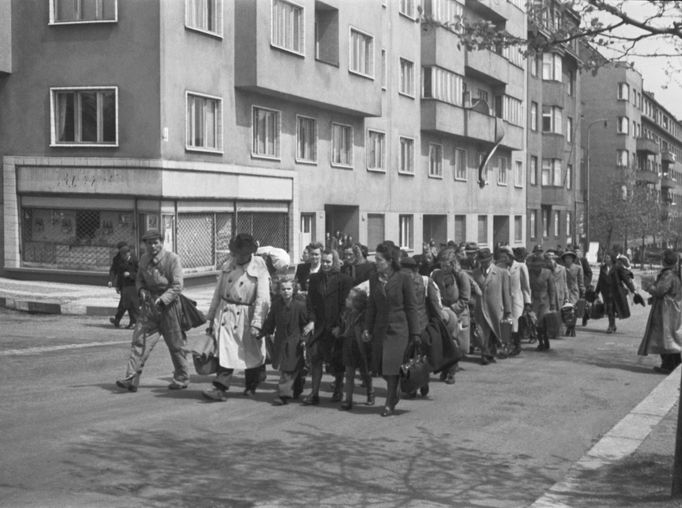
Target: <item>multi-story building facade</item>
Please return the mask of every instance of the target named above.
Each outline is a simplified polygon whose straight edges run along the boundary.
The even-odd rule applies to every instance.
[[[525,213],[524,150],[524,64],[519,55],[456,50],[456,35],[443,26],[423,31],[417,0],[352,1],[344,0],[201,0],[136,2],[129,0],[46,0],[40,3],[13,0],[1,3],[0,76],[0,152],[3,180],[3,273],[18,277],[99,276],[107,270],[114,245],[123,239],[136,245],[144,229],[162,228],[169,248],[181,254],[187,273],[211,273],[224,259],[230,237],[237,231],[251,231],[260,242],[286,248],[296,260],[304,244],[338,230],[371,247],[388,237],[409,251],[420,251],[422,240],[477,240],[482,244],[523,243]],[[521,2],[432,0],[423,9],[445,17],[462,15],[489,19],[520,35],[526,31]],[[479,161],[494,148],[484,189],[475,183]]]
[[[527,245],[540,245],[543,249],[569,246],[580,239],[583,234],[584,214],[584,183],[580,171],[581,149],[581,82],[578,78],[579,56],[574,42],[554,47],[541,54],[529,57],[528,68],[528,108],[527,151],[528,155],[527,196]],[[535,9],[529,20],[528,34],[530,38],[541,37],[550,38],[552,33],[566,26],[575,27],[579,26],[579,19],[573,11],[555,0],[547,0],[543,2],[535,2]]]

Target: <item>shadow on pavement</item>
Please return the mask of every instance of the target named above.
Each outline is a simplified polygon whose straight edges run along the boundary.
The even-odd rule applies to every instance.
[[[509,507],[526,506],[541,494],[545,487],[553,483],[544,470],[530,467],[530,456],[485,455],[476,450],[473,443],[459,443],[455,435],[448,433],[437,434],[421,427],[419,437],[410,444],[399,438],[369,438],[359,435],[350,439],[305,423],[296,429],[282,432],[279,439],[264,439],[228,428],[200,437],[183,438],[184,429],[178,429],[179,433],[158,429],[87,434],[70,451],[71,461],[63,466],[73,483],[67,488],[104,495],[130,496],[146,506],[250,506],[254,503],[279,506],[488,506]],[[528,477],[536,480],[537,492],[517,487],[528,483]],[[506,497],[500,500],[500,492],[506,492]],[[373,423],[388,424],[382,419]]]

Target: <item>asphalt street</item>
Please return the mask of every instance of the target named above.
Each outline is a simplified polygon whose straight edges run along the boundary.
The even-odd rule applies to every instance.
[[[522,355],[484,367],[473,361],[463,362],[454,387],[432,380],[430,399],[401,400],[397,417],[381,418],[379,414],[385,393],[383,380],[377,380],[377,407],[357,406],[349,413],[330,403],[327,383],[320,407],[270,406],[278,376],[272,371],[253,400],[241,395],[243,378],[239,375],[226,403],[204,402],[200,392],[209,386],[210,378],[193,375],[191,387],[178,393],[167,389],[172,363],[161,341],[148,363],[138,393],[119,392],[113,381],[123,373],[131,332],[113,329],[104,318],[77,316],[44,316],[0,310],[0,374],[4,384],[0,400],[0,506],[178,506],[207,507],[230,506],[407,506],[516,507],[529,505],[565,475],[571,465],[663,379],[652,371],[659,358],[635,356],[649,308],[635,307],[632,319],[618,322],[618,334],[605,334],[606,320],[591,322],[587,328],[578,327],[578,337],[556,340],[548,353],[535,352],[535,345],[525,344]],[[357,388],[356,402],[363,400],[361,388]]]

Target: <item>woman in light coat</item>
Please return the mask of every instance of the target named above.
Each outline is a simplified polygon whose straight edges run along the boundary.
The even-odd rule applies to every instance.
[[[498,252],[500,264],[504,266],[508,269],[510,276],[510,284],[512,307],[512,349],[509,356],[514,356],[519,354],[521,350],[519,332],[519,319],[527,308],[530,310],[531,298],[530,286],[528,270],[527,266],[523,263],[516,261],[512,248],[508,246],[501,246]]]
[[[649,354],[661,354],[661,366],[653,369],[658,372],[668,374],[674,370],[681,362],[682,342],[682,332],[680,328],[682,324],[682,283],[678,271],[678,254],[667,248],[662,254],[662,269],[654,283],[644,285],[643,289],[650,293],[652,305],[644,336],[638,351],[638,355],[645,356]]]
[[[209,324],[207,333],[214,334],[217,342],[219,365],[216,378],[213,382],[214,389],[203,391],[203,396],[213,401],[225,401],[232,375],[235,369],[245,369],[245,395],[253,396],[260,379],[260,373],[265,362],[266,354],[265,344],[259,336],[270,306],[270,276],[264,258],[254,255],[257,249],[257,244],[251,235],[243,233],[233,238],[229,243],[230,255],[222,267],[207,317]]]

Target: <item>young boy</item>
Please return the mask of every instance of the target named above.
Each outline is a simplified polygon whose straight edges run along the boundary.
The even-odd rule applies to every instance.
[[[273,367],[278,369],[280,373],[277,395],[273,400],[273,405],[285,405],[289,399],[297,399],[302,392],[305,379],[302,374],[303,366],[303,329],[309,322],[305,299],[296,296],[294,277],[287,276],[278,281],[278,295],[273,299],[271,308],[261,331],[261,335],[268,335],[274,333],[274,340],[271,359]]]

